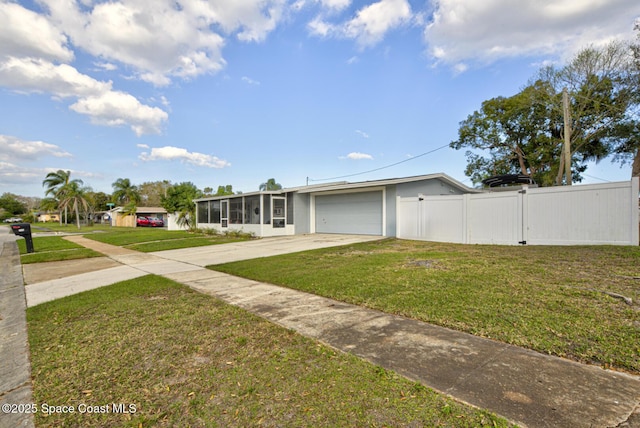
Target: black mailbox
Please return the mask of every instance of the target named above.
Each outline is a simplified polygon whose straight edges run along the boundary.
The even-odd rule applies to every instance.
[[[12,223],[11,228],[14,234],[20,236],[24,237],[26,242],[26,248],[28,253],[33,253],[34,251],[31,230],[29,223],[18,223],[13,225]]]

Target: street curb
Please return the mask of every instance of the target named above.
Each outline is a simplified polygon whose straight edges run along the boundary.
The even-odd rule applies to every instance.
[[[0,240],[0,393],[0,403],[2,426],[23,427],[34,427],[33,414],[33,395],[31,377],[31,366],[27,331],[26,310],[26,299],[19,253],[15,240]]]

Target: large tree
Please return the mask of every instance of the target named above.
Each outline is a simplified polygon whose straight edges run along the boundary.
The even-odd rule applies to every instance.
[[[161,200],[163,196],[166,196],[167,189],[171,187],[171,182],[168,180],[161,180],[163,181],[148,182],[144,182],[138,186],[138,190],[141,198],[140,202],[143,206],[152,207],[156,207],[161,206]]]
[[[232,185],[228,185],[222,186],[218,186],[217,193],[213,196],[222,196],[233,195],[234,193]]]
[[[162,199],[162,206],[166,209],[168,213],[177,213],[178,216],[177,221],[179,225],[184,226],[190,229],[195,227],[194,218],[195,220],[195,205],[194,200],[202,196],[202,192],[191,182],[185,182],[174,185],[167,190],[166,195]]]
[[[42,184],[46,187],[45,196],[53,196],[58,202],[58,207],[60,210],[64,209],[65,225],[67,222],[67,210],[68,206],[61,204],[65,194],[73,190],[68,186],[77,187],[82,185],[83,181],[79,179],[71,180],[71,171],[58,170],[57,171],[48,173]],[[62,226],[62,216],[60,216],[60,223]]]
[[[638,102],[634,92],[630,50],[628,45],[613,43],[602,49],[589,48],[582,51],[567,65],[559,69],[548,67],[541,70],[535,80],[517,94],[508,98],[498,97],[484,102],[480,110],[475,112],[460,124],[458,140],[452,142],[450,146],[456,149],[468,148],[466,173],[476,184],[491,175],[510,174],[524,174],[530,176],[540,185],[562,184],[564,159],[564,122],[562,93],[566,89],[570,100],[569,126],[566,131],[570,137],[571,181],[565,175],[565,182],[580,181],[589,161],[598,161],[611,154],[638,152],[628,145],[638,128],[636,110]]]
[[[635,152],[632,147],[628,147],[629,140],[634,138],[632,130],[638,127],[637,109],[638,105],[637,88],[634,84],[637,74],[634,70],[631,45],[619,42],[613,42],[602,48],[589,47],[579,52],[570,63],[560,69],[549,67],[541,71],[540,76],[549,80],[559,94],[563,89],[569,93],[570,103],[570,126],[568,130],[570,137],[570,155],[573,161],[583,165],[590,161],[599,161],[609,155],[624,150]],[[561,184],[561,174],[559,170],[556,180],[556,184]],[[564,162],[564,149],[559,164]]]
[[[632,177],[636,176],[640,176],[640,124],[638,119],[640,115],[640,77],[640,23],[637,23],[635,27],[637,34],[636,42],[631,45],[632,58],[629,76],[629,85],[635,98],[635,110],[633,113],[635,119],[620,127],[619,131],[622,138],[614,148],[614,160],[622,164],[631,163],[632,167]]]
[[[9,193],[3,193],[0,197],[0,212],[4,213],[2,217],[6,217],[23,214],[27,213],[27,208],[24,203],[19,200],[19,196]]]
[[[556,97],[552,87],[547,82],[537,81],[511,97],[499,97],[483,102],[480,110],[475,112],[460,124],[458,140],[451,143],[451,147],[457,149],[465,148],[470,149],[466,152],[468,164],[465,172],[476,184],[493,175],[512,174],[522,174],[530,176],[540,183],[550,184],[553,180],[554,160],[559,154],[558,142],[560,134],[552,106]]]

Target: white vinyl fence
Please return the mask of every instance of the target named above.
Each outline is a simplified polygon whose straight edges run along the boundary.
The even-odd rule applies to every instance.
[[[526,188],[520,191],[500,191],[488,193],[442,196],[425,196],[409,198],[397,197],[397,238],[475,244],[587,245],[596,244],[639,245],[639,212],[638,208],[639,182],[637,176],[632,181],[591,185],[582,185],[542,188]]]

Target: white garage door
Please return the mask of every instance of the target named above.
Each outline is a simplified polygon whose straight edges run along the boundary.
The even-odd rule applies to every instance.
[[[382,235],[383,208],[381,191],[315,196],[315,225],[317,233],[332,233],[359,234]]]

